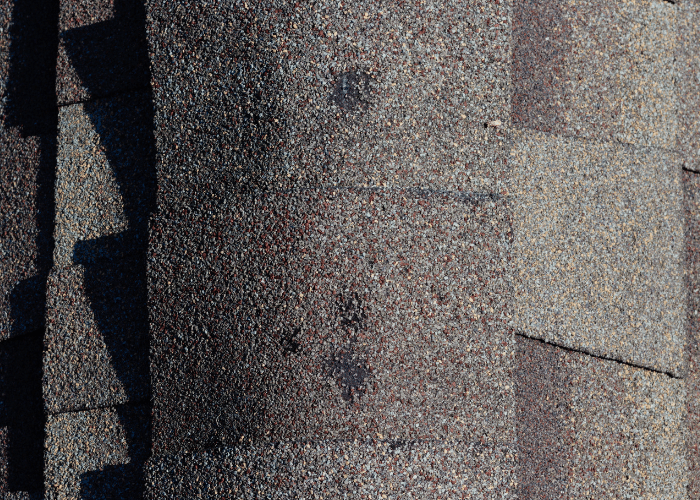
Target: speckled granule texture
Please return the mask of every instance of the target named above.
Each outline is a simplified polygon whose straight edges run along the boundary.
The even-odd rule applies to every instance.
[[[44,404],[47,411],[53,413],[109,406],[126,402],[138,402],[148,398],[148,343],[146,298],[144,281],[145,265],[132,261],[115,263],[102,263],[90,266],[72,266],[65,268],[54,268],[47,283],[47,327],[45,336],[43,384]]]
[[[700,3],[695,1],[680,2],[678,14],[678,41],[676,54],[678,99],[679,99],[678,114],[678,122],[677,147],[684,155],[685,167],[700,172],[700,27]]]
[[[150,1],[147,11],[159,157],[159,210],[179,210],[218,190],[279,189],[313,186],[403,186],[470,191],[501,192],[505,187],[507,145],[503,130],[509,118],[509,32],[507,3],[493,1],[408,3],[387,5],[368,1],[345,3],[340,8],[337,2],[295,3],[196,2]],[[500,125],[484,128],[490,122]]]
[[[46,158],[53,150],[50,138],[34,137],[23,138],[17,129],[2,129],[0,133],[0,340],[43,328],[43,281],[41,275],[47,272],[50,261],[42,250],[49,244],[47,234],[40,231],[50,220],[47,213],[41,214],[37,197],[42,194],[40,187],[42,182],[47,183]]]
[[[479,442],[471,443],[456,441],[391,441],[370,439],[361,441],[289,442],[225,448],[215,451],[164,457],[149,461],[146,471],[147,499],[196,499],[318,498],[443,499],[512,499],[515,488],[513,472],[515,458],[510,447]]]
[[[675,149],[678,124],[674,55],[679,41],[676,30],[680,6],[657,0],[569,0],[561,3],[538,0],[513,0],[513,124],[517,127],[529,128],[566,135]]]
[[[136,480],[142,472],[147,452],[148,432],[148,412],[143,406],[120,406],[115,408],[66,413],[48,416],[45,441],[45,469],[44,473],[45,499],[54,500],[89,498],[139,498],[143,489]]]
[[[535,340],[517,337],[516,411],[517,415],[519,498],[524,500],[573,499],[687,499],[687,470],[685,452],[686,382],[662,374],[566,350]]]
[[[106,259],[114,260],[130,252],[144,252],[146,247],[145,225],[149,213],[152,209],[155,187],[153,164],[155,154],[151,131],[152,121],[149,92],[134,92],[111,98],[62,107],[59,114],[58,158],[56,172],[55,198],[56,214],[54,230],[54,265],[65,266],[73,263]],[[127,240],[129,244],[109,243],[110,236],[113,240]]]
[[[61,32],[94,24],[107,21],[114,18],[115,12],[115,0],[60,0],[59,26]],[[124,0],[116,0],[117,5],[124,4]]]
[[[689,498],[693,500],[700,499],[700,174],[692,172],[683,172],[683,180],[685,200],[686,257],[686,280],[688,295],[688,325],[687,346],[688,366],[686,380],[688,395],[687,401],[688,411],[687,429],[688,437]]]
[[[677,155],[663,150],[558,137],[531,131],[515,132],[511,163],[514,175],[513,218],[514,293],[519,298],[515,304],[514,327],[525,334],[590,353],[678,375],[683,374],[686,324],[685,291],[683,285],[683,230],[681,172]]]
[[[12,13],[14,0],[1,0],[0,3],[0,119],[0,123],[4,124],[6,114],[5,109],[7,102],[7,87],[10,68],[10,45],[11,41],[10,28],[12,21]]]
[[[397,190],[343,189],[309,190],[233,198],[213,212],[206,204],[177,221],[156,219],[152,226],[149,265],[149,314],[151,318],[151,368],[154,414],[154,453],[161,454],[237,443],[242,436],[258,441],[298,439],[361,439],[383,436],[388,439],[482,439],[497,443],[512,443],[512,337],[505,325],[512,300],[506,278],[510,228],[505,201],[497,198]]]
[[[87,0],[71,1],[62,0],[59,18],[59,38],[56,89],[59,104],[67,104],[84,101],[117,93],[147,87],[149,83],[149,70],[145,34],[143,27],[144,19],[143,0],[101,0],[93,2]]]
[[[512,473],[489,474],[480,470],[511,470],[514,433],[512,387],[513,339],[506,324],[512,300],[506,277],[510,224],[506,205],[509,103],[509,5],[500,1],[397,3],[369,2],[197,2],[154,0],[146,4],[158,153],[158,217],[153,219],[149,252],[149,314],[151,322],[151,374],[154,411],[153,453],[155,469],[162,462],[168,481],[151,485],[154,496],[182,495],[172,473],[188,461],[189,452],[227,446],[229,456],[250,452],[230,449],[249,439],[251,448],[273,452],[275,441],[334,441],[377,473],[364,472],[368,487],[338,486],[350,495],[370,494],[390,472],[371,460],[388,449],[385,440],[412,440],[418,452],[397,457],[400,469],[423,455],[401,492],[423,498],[432,484],[443,487],[443,499],[466,485],[472,498],[513,497]],[[286,484],[303,482],[303,458],[288,469],[280,485],[264,484],[270,494],[285,495]],[[348,465],[328,464],[327,478],[344,482]],[[219,476],[232,489],[250,480],[223,469]],[[326,485],[310,478],[302,490],[320,496]],[[469,442],[507,451],[470,454]],[[324,452],[309,451],[317,469],[324,467]],[[451,484],[455,474],[473,474],[480,477]],[[444,459],[452,465],[445,471],[427,464]],[[279,448],[281,461],[295,453]]]

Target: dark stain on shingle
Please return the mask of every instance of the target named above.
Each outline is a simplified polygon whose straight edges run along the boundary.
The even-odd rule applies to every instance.
[[[334,85],[334,90],[329,100],[344,110],[351,111],[364,110],[368,108],[369,104],[367,97],[369,90],[370,78],[368,74],[362,71],[351,71],[340,74]]]
[[[341,391],[341,397],[346,401],[352,403],[356,394],[358,397],[366,391],[366,380],[369,376],[370,372],[365,363],[356,356],[351,349],[341,348],[331,357],[326,360],[325,365],[327,376],[335,379]]]

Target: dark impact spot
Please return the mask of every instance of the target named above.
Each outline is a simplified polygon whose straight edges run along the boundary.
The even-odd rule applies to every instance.
[[[286,331],[283,333],[281,343],[284,355],[288,355],[294,353],[298,353],[300,349],[301,345],[294,339],[301,333],[301,328],[297,327],[290,331]]]
[[[365,381],[369,377],[370,373],[364,362],[356,357],[350,350],[340,349],[330,358],[326,360],[325,367],[326,375],[334,379],[337,383],[341,391],[341,397],[348,402],[354,402],[354,396],[359,396],[366,391],[366,386]]]
[[[362,303],[357,293],[353,293],[352,297],[345,299],[339,298],[337,304],[340,318],[339,325],[352,334],[351,340],[356,342],[356,337],[358,333],[366,328],[366,314]]]
[[[330,97],[330,101],[341,108],[349,111],[366,110],[369,106],[369,102],[367,98],[369,91],[370,77],[367,73],[360,71],[350,71],[341,74],[335,84],[333,92]]]

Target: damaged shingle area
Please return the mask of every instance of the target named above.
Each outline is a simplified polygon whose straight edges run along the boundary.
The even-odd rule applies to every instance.
[[[341,348],[333,354],[331,358],[327,359],[325,366],[327,376],[333,378],[337,383],[340,389],[342,398],[349,403],[353,403],[356,397],[359,399],[361,395],[366,389],[365,381],[370,374],[363,361],[361,361],[353,351],[351,343],[350,348]]]
[[[369,107],[370,75],[363,71],[356,70],[345,72],[339,75],[333,88],[333,92],[329,98],[332,103],[341,108],[347,111],[355,111],[359,109],[366,109]]]

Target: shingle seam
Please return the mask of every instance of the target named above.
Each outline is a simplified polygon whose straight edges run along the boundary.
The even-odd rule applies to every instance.
[[[665,375],[672,379],[683,380],[683,378],[670,372],[659,370],[645,366],[640,365],[609,357],[591,353],[581,349],[577,349],[552,342],[528,335],[521,331],[516,331],[515,335],[545,344],[570,352],[582,354],[594,358],[606,361],[611,361],[623,365],[647,371]]]
[[[514,448],[518,442],[476,441],[461,439],[391,439],[367,437],[363,439],[329,439],[307,440],[267,441],[241,440],[239,444],[205,447],[194,450],[185,449],[178,453],[170,453],[151,455],[150,461],[171,457],[215,452],[227,449],[244,448],[251,446],[259,446],[274,447],[278,446],[327,444],[331,445],[354,444],[386,444],[393,449],[410,447],[414,445],[427,444],[437,444],[460,443],[468,447],[472,447],[476,450],[493,449]]]
[[[91,97],[87,99],[79,100],[63,103],[59,103],[57,106],[59,109],[65,107],[82,104],[90,103],[96,101],[107,99],[135,92],[147,90],[151,90],[150,84],[145,86],[139,86],[131,88],[118,90],[119,91]]]
[[[23,338],[34,335],[43,335],[45,331],[44,327],[36,330],[18,332],[20,333],[12,334],[11,336],[0,339],[0,348],[7,343],[15,339]]]
[[[647,145],[622,141],[614,139],[595,139],[587,137],[583,137],[575,134],[566,134],[564,133],[543,131],[532,127],[521,127],[513,125],[511,129],[515,130],[543,134],[547,136],[588,143],[590,144],[609,145],[618,145],[643,150],[651,150],[682,155],[688,155],[683,150],[679,149],[668,148],[652,145]]]

